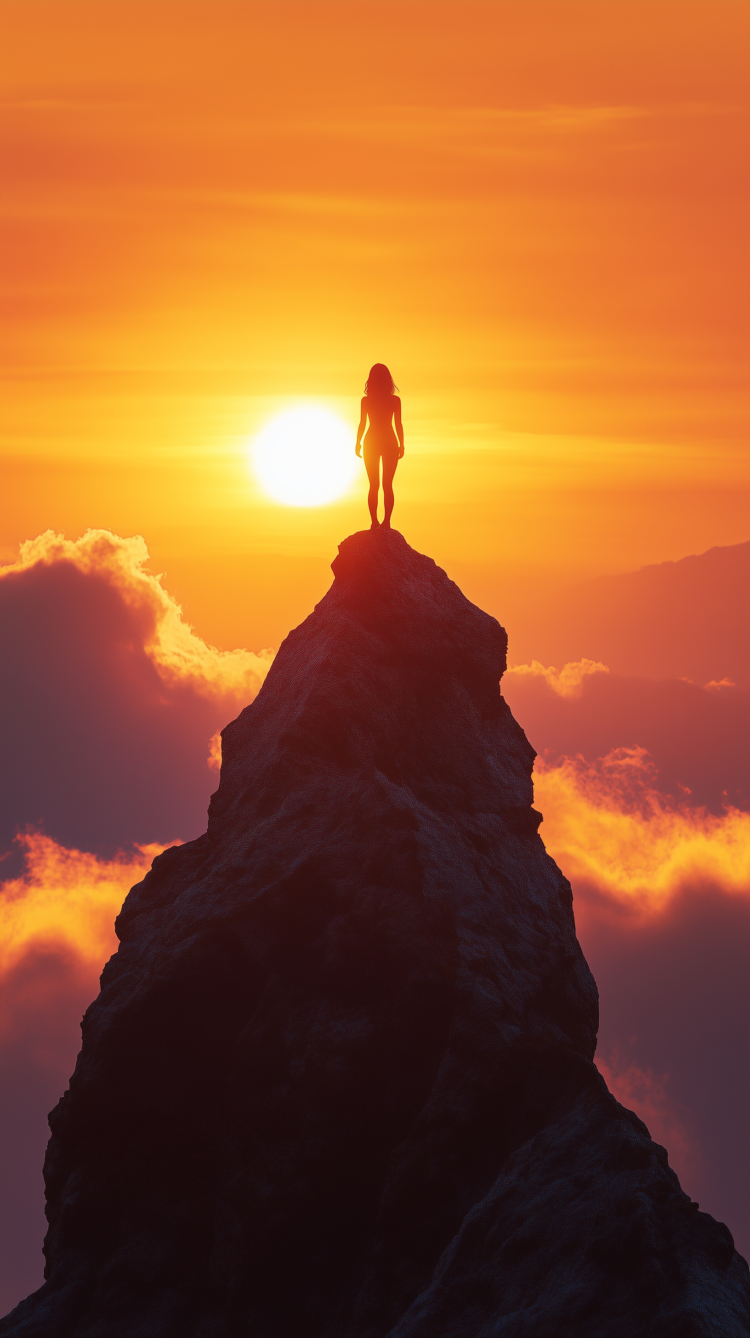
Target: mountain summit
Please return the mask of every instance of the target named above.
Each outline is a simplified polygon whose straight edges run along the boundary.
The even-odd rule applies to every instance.
[[[340,547],[333,586],[309,618],[286,639],[256,700],[223,732],[223,766],[204,837],[165,852],[128,896],[117,924],[121,947],[103,971],[101,993],[83,1020],[83,1046],[71,1084],[55,1111],[45,1170],[49,1220],[46,1284],[0,1324],[6,1338],[532,1338],[739,1338],[747,1332],[747,1272],[727,1230],[692,1204],[643,1124],[613,1099],[593,1063],[598,1018],[596,988],[576,939],[570,885],[544,849],[532,803],[532,749],[499,692],[507,648],[505,632],[396,531],[353,534]]]

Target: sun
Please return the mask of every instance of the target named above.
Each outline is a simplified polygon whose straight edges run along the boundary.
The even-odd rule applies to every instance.
[[[361,466],[354,449],[354,434],[349,426],[329,410],[305,405],[288,411],[272,419],[255,437],[251,455],[254,471],[265,492],[276,501],[290,506],[313,507],[333,501],[347,491]]]

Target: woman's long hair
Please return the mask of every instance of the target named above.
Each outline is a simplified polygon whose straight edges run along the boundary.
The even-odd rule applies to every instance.
[[[387,366],[383,364],[374,364],[371,369],[365,385],[365,395],[371,395],[375,394],[392,395],[398,390]]]

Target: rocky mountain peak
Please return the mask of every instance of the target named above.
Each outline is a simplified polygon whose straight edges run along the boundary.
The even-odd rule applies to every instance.
[[[45,1170],[48,1202],[47,1282],[0,1325],[12,1338],[191,1338],[486,1338],[670,1338],[747,1332],[747,1267],[735,1254],[729,1231],[692,1205],[642,1122],[615,1102],[594,1066],[598,994],[576,939],[570,885],[544,849],[532,803],[533,751],[499,692],[507,645],[504,631],[396,531],[354,534],[340,546],[331,591],[284,643],[256,700],[224,731],[222,776],[203,838],[165,852],[127,899],[117,924],[121,942],[83,1024],[83,1048],[69,1089],[50,1118],[52,1133]]]

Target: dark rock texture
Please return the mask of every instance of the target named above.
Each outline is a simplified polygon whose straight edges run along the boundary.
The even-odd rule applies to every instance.
[[[544,850],[531,804],[533,752],[498,691],[507,646],[504,631],[395,531],[355,534],[341,546],[332,589],[305,623],[287,638],[256,701],[224,733],[224,762],[205,837],[161,855],[144,881],[132,890],[117,923],[122,945],[103,972],[101,994],[83,1019],[83,1047],[70,1088],[54,1112],[47,1163],[47,1283],[0,1325],[10,1338],[421,1338],[740,1338],[748,1333],[747,1267],[734,1252],[729,1231],[692,1205],[643,1124],[613,1099],[594,1067],[598,994],[576,940],[570,886]]]

